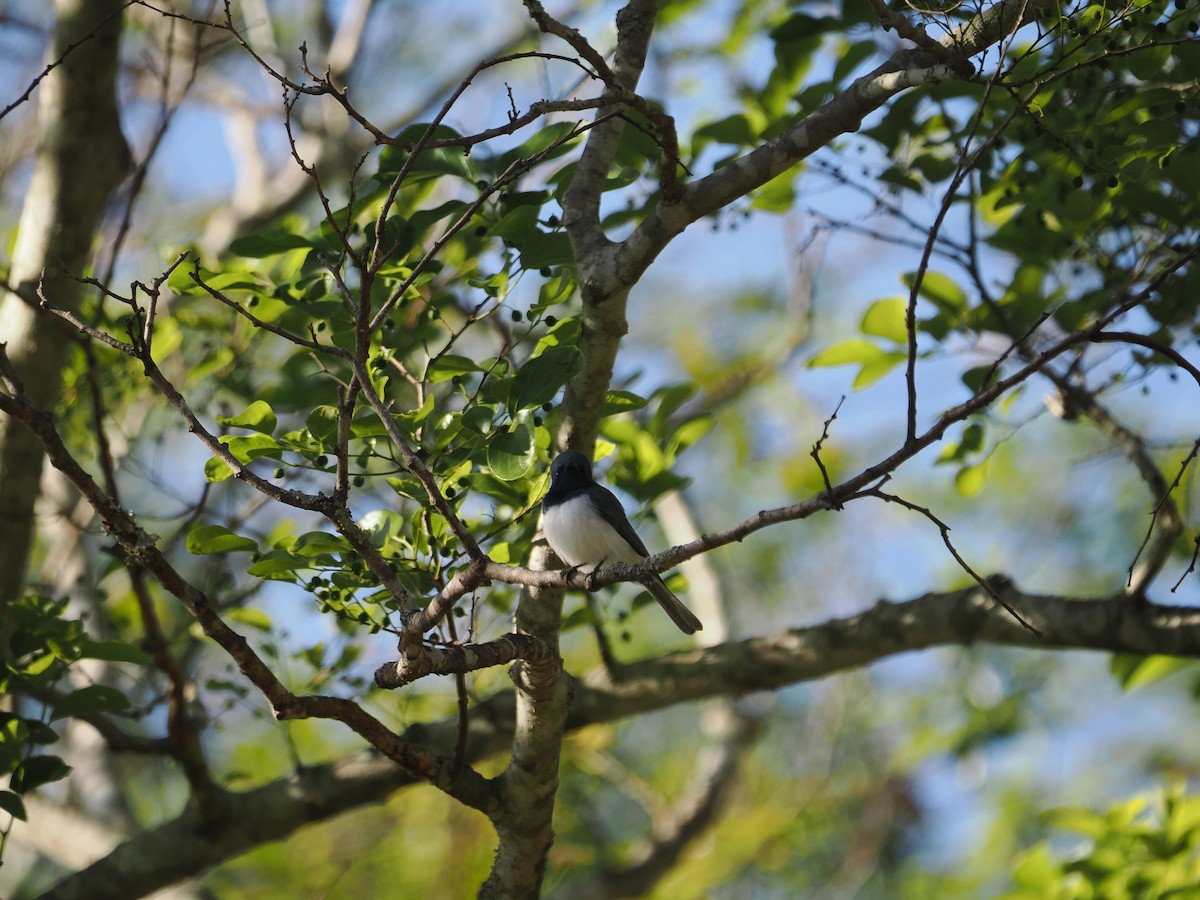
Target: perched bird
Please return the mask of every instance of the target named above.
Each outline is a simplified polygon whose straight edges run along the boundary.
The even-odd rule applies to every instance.
[[[551,485],[542,502],[544,533],[550,546],[563,562],[572,568],[589,567],[593,572],[604,563],[638,563],[650,554],[632,527],[620,502],[612,492],[594,481],[591,464],[586,456],[576,451],[566,451],[557,456],[551,467]],[[701,622],[667,587],[657,573],[643,583],[681,631],[690,635],[703,627]]]

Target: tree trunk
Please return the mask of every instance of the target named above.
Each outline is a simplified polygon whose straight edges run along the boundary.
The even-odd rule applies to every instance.
[[[57,18],[46,62],[60,61],[38,87],[38,149],[14,252],[10,278],[17,292],[0,294],[0,338],[31,402],[41,408],[53,407],[59,400],[62,370],[70,346],[56,319],[35,309],[39,290],[52,305],[75,309],[82,291],[73,277],[87,266],[99,218],[107,200],[128,169],[130,153],[120,128],[115,92],[123,2],[119,0],[55,0]],[[38,497],[43,455],[39,442],[24,426],[7,416],[0,418],[0,655],[7,656],[11,627],[6,604],[22,592],[34,539],[34,507]]]

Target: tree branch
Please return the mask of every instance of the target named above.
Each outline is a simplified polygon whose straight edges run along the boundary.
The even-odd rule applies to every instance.
[[[485,643],[470,643],[441,647],[426,647],[418,658],[418,665],[407,659],[387,663],[376,670],[374,680],[378,687],[386,689],[399,688],[429,674],[444,675],[462,673],[505,664],[521,658],[535,663],[550,661],[550,652],[544,643],[529,635],[509,634]]]
[[[976,586],[952,592],[927,594],[905,602],[880,601],[860,614],[768,636],[683,652],[623,667],[618,682],[601,670],[576,683],[566,728],[572,731],[694,701],[770,690],[859,668],[899,654],[947,645],[969,647],[979,642],[1018,647],[1200,657],[1200,608],[1129,604],[1123,595],[1095,599],[1028,594],[1003,577],[991,576],[988,584],[1043,633],[1038,639],[995,606],[988,594]],[[160,888],[267,842],[284,838],[305,824],[321,821],[361,805],[383,802],[392,792],[420,780],[379,758],[357,758],[306,768],[285,779],[248,792],[227,794],[216,827],[209,827],[191,807],[174,820],[133,837],[103,860],[69,878],[44,896],[52,900],[114,900]],[[503,750],[514,734],[514,691],[498,693],[476,706],[470,726],[465,759],[472,763]],[[443,756],[452,752],[458,734],[457,716],[441,722],[411,726],[399,738]]]

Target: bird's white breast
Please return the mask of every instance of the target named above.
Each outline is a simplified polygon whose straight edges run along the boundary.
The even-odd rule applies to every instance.
[[[605,564],[638,562],[642,558],[596,511],[586,497],[578,496],[545,510],[543,520],[543,529],[549,545],[566,565],[587,568]]]

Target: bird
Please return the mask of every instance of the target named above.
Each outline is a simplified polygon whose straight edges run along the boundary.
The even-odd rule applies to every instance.
[[[610,490],[594,481],[590,459],[579,451],[564,451],[555,458],[551,466],[551,485],[542,502],[543,530],[550,547],[571,570],[589,566],[593,573],[604,563],[638,563],[650,554],[630,523],[618,498]],[[679,629],[687,635],[702,629],[702,622],[668,589],[661,576],[654,574],[642,583]]]

